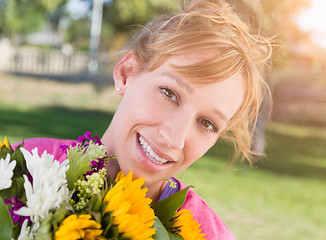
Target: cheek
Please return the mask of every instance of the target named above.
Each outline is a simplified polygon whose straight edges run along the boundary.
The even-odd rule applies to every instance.
[[[163,98],[157,86],[151,86],[145,89],[139,89],[139,91],[142,91],[141,94],[135,94],[131,100],[134,104],[133,105],[135,109],[133,110],[136,114],[142,115],[139,117],[159,121],[166,121],[170,119],[174,109],[174,105]]]
[[[119,107],[123,116],[119,117],[125,121],[123,125],[127,126],[134,125],[150,124],[156,122],[165,120],[164,112],[166,112],[162,107],[162,99],[154,89],[150,88],[134,88],[133,90],[124,95],[122,100],[120,103]]]
[[[216,142],[218,138],[218,136],[204,136],[198,135],[193,137],[191,141],[190,140],[188,145],[187,143],[185,154],[185,159],[188,165],[192,164],[194,162],[204,155]]]

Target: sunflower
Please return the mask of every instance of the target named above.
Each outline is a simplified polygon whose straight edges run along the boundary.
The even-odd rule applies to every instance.
[[[118,174],[116,180],[117,184],[106,194],[105,199],[107,202],[105,212],[112,212],[113,220],[112,224],[117,226],[118,230],[122,235],[124,237],[128,237],[134,240],[153,240],[152,236],[156,233],[153,227],[155,216],[153,209],[150,207],[151,199],[147,198],[146,197],[147,188],[141,188],[145,181],[145,178],[140,178],[133,181],[132,178],[132,171],[125,177],[122,172]]]
[[[67,218],[63,220],[59,228],[55,233],[55,240],[75,240],[79,239],[90,240],[96,240],[103,239],[99,236],[102,234],[101,225],[95,221],[91,219],[91,215],[87,214],[83,214],[78,216],[75,214],[68,216]]]
[[[207,240],[204,238],[206,234],[202,233],[201,234],[200,224],[195,220],[194,220],[190,210],[182,209],[174,215],[174,218],[176,218],[176,220],[173,226],[174,228],[179,229],[180,232],[178,232],[183,238],[185,240]]]
[[[9,150],[10,149],[10,145],[8,140],[7,137],[5,137],[3,143],[0,139],[0,148],[1,150],[2,146],[6,146]]]

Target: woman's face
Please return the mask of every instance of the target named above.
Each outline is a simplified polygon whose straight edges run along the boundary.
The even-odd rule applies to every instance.
[[[214,145],[221,133],[241,104],[245,89],[245,83],[240,73],[224,81],[207,85],[201,85],[195,84],[177,74],[170,64],[187,65],[194,63],[194,59],[187,56],[178,56],[169,58],[159,67],[151,72],[142,72],[138,74],[131,74],[138,66],[133,54],[129,54],[117,65],[114,75],[116,86],[121,89],[122,100],[108,129],[102,139],[110,154],[116,154],[120,168],[125,174],[132,169],[136,177],[146,177],[146,184],[148,185],[160,183],[167,178],[175,175],[185,169],[204,154]]]

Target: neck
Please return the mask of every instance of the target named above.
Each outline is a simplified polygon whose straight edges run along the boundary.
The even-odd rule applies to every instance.
[[[164,189],[166,185],[166,181],[163,181],[158,183],[145,186],[149,189],[148,190],[146,194],[146,198],[147,197],[153,200],[151,204],[155,204],[159,199],[161,195],[161,194]]]
[[[107,173],[110,178],[114,180],[119,172],[120,170],[119,165],[118,167],[118,163],[116,159],[109,159],[106,166]]]

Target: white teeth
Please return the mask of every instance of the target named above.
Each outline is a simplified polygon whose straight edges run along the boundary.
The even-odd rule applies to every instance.
[[[140,144],[141,147],[149,158],[149,159],[158,164],[164,164],[168,162],[167,160],[158,156],[144,140],[141,136],[139,136],[139,140]]]

